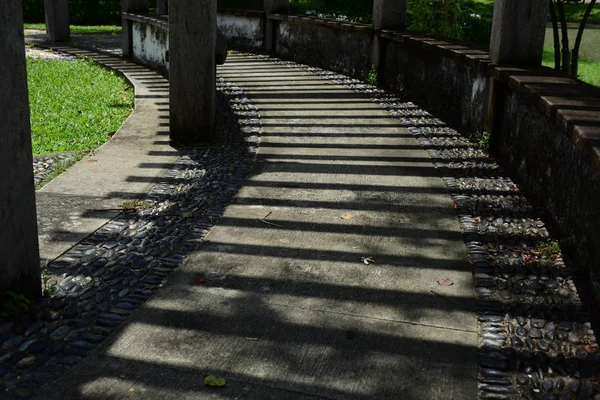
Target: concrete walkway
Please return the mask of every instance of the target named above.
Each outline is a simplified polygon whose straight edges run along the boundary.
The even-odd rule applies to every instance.
[[[471,272],[453,205],[427,155],[413,137],[376,104],[351,91],[298,69],[233,54],[218,73],[242,86],[260,110],[263,132],[258,158],[247,181],[199,251],[191,255],[165,285],[92,354],[45,390],[44,399],[376,399],[476,399],[477,349],[475,306]],[[202,381],[209,373],[225,377],[228,383],[225,388],[207,388]],[[437,280],[450,279],[454,285],[441,287]],[[371,257],[375,263],[363,263],[360,257]],[[206,280],[201,286],[192,284],[201,278]]]
[[[66,45],[52,44],[53,49],[95,60],[120,72],[131,82],[135,89],[135,110],[111,140],[95,150],[94,154],[86,157],[36,192],[41,262],[54,259],[117,215],[124,202],[142,198],[146,195],[159,177],[163,175],[180,155],[169,145],[168,128],[168,81],[154,71],[111,55],[83,50]],[[140,165],[153,165],[153,168],[140,168]],[[131,180],[133,170],[138,179]],[[50,46],[38,40],[37,45]]]

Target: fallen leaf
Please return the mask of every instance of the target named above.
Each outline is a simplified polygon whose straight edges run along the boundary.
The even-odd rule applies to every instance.
[[[204,380],[204,384],[208,386],[215,387],[220,387],[225,386],[226,382],[226,380],[225,379],[221,377],[217,377],[213,375],[208,375]]]
[[[198,285],[202,284],[206,282],[204,278],[200,278],[199,280],[194,282],[193,285]]]
[[[451,286],[453,285],[453,281],[447,278],[442,278],[437,281],[438,284],[442,286]]]
[[[135,388],[131,388],[130,387],[129,392],[135,392]]]
[[[348,220],[353,218],[354,216],[352,214],[346,213],[347,214],[343,214],[339,217],[342,219]]]
[[[189,218],[193,216],[193,212],[184,212],[180,215],[185,218]]]

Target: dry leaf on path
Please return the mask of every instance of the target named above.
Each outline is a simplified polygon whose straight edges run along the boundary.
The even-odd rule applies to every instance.
[[[452,286],[454,284],[453,281],[447,278],[442,278],[437,281],[438,284],[442,286]]]
[[[339,217],[342,219],[348,220],[353,218],[354,216],[352,214],[346,213],[347,214],[343,214]]]

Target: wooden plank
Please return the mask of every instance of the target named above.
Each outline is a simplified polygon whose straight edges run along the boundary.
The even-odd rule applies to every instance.
[[[22,3],[18,0],[2,0],[0,4],[0,67],[0,142],[0,210],[0,269],[2,276],[0,283],[0,296],[9,291],[33,298],[39,297],[41,289],[35,198],[32,163],[32,150],[23,30]]]

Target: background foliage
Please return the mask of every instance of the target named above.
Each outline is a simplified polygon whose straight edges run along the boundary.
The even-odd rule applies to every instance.
[[[121,10],[120,0],[69,0],[69,10],[70,24],[75,25],[121,25],[120,8]],[[24,23],[37,23],[44,22],[45,18],[44,13],[44,0],[23,0]],[[155,0],[150,0],[150,7],[155,7]]]

